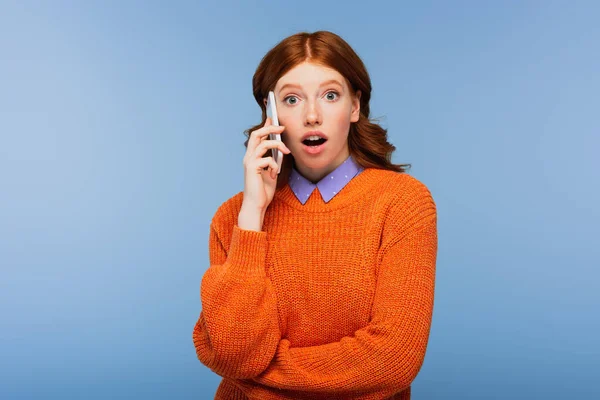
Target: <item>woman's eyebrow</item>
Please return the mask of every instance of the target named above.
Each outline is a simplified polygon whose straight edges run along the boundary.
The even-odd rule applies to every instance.
[[[319,87],[325,86],[331,84],[336,84],[340,86],[341,87],[343,87],[341,83],[337,80],[335,79],[331,79],[320,84]],[[283,85],[279,92],[282,92],[285,88],[290,87],[294,88],[301,89],[301,86],[296,84],[289,83],[284,85]]]

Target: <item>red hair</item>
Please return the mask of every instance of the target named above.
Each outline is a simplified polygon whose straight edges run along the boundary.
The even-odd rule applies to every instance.
[[[252,82],[254,98],[262,110],[262,123],[243,131],[247,138],[243,145],[246,147],[251,132],[262,127],[266,120],[266,111],[264,100],[275,87],[278,80],[290,70],[302,62],[310,62],[334,69],[345,78],[354,96],[358,89],[361,91],[359,120],[355,123],[351,123],[348,139],[349,151],[355,162],[365,168],[376,168],[404,172],[412,166],[408,164],[391,164],[391,155],[396,148],[387,141],[387,130],[369,120],[371,91],[371,81],[365,66],[354,50],[339,36],[329,31],[318,31],[313,33],[301,32],[287,37],[266,53],[256,69]],[[277,190],[286,184],[292,167],[293,155],[284,155],[284,160],[277,184]],[[270,156],[270,150],[265,156]]]

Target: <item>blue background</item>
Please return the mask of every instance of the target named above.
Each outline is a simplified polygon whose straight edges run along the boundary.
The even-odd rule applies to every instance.
[[[0,5],[0,278],[0,399],[212,399],[220,378],[196,360],[191,333],[200,311],[199,282],[208,265],[208,226],[219,204],[243,189],[244,130],[261,120],[251,93],[251,77],[262,56],[281,39],[298,31],[331,30],[344,37],[365,61],[373,82],[372,117],[379,118],[397,149],[392,161],[414,165],[409,172],[430,187],[438,208],[439,245],[434,318],[426,360],[413,386],[413,399],[600,399],[599,294],[599,144],[600,2],[569,1],[271,2],[169,2],[164,1],[44,2],[3,1]]]

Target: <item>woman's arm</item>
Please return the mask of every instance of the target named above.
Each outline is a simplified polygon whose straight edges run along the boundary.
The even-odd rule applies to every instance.
[[[276,298],[273,287],[265,272],[267,238],[266,232],[246,230],[234,226],[230,245],[227,252],[212,222],[211,223],[209,241],[210,266],[203,276],[201,284],[201,296],[202,310],[193,331],[193,340],[198,358],[202,363],[221,376],[241,379],[254,377],[263,372],[272,360],[281,337],[278,321]]]
[[[389,239],[380,252],[381,261],[370,324],[355,332],[353,336],[344,337],[338,342],[317,346],[290,349],[290,342],[285,338],[279,343],[275,356],[268,368],[252,380],[268,386],[283,389],[338,394],[367,395],[371,398],[385,398],[410,386],[422,366],[428,341],[433,310],[435,269],[437,253],[437,215],[433,201],[430,197],[420,204],[410,205],[419,214],[399,225],[409,226]]]

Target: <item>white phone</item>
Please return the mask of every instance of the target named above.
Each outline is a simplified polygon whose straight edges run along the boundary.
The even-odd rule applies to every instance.
[[[275,96],[273,91],[269,91],[267,101],[266,107],[266,111],[267,117],[270,117],[273,125],[275,126],[279,126],[278,116],[276,107]],[[274,148],[276,149],[271,149],[272,156],[276,162],[278,166],[277,174],[281,173],[281,167],[283,159],[283,152],[278,148]],[[281,134],[269,134],[269,138],[272,140],[277,140],[281,141]]]

